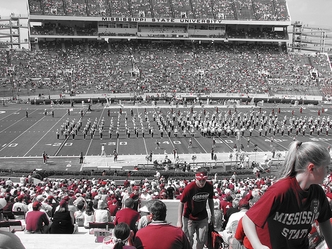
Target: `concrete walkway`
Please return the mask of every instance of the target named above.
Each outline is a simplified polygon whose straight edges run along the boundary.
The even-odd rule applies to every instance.
[[[86,156],[82,165],[81,170],[85,170],[94,168],[97,169],[119,169],[128,167],[129,170],[131,166],[143,165],[148,164],[152,165],[153,160],[157,160],[159,162],[163,162],[166,155],[160,154],[156,155],[153,155],[152,162],[147,161],[146,156],[144,155],[119,155],[117,161],[114,161],[113,156]],[[230,153],[216,153],[217,157],[217,160],[211,160],[211,153],[202,153],[200,154],[179,154],[179,162],[194,163],[201,165],[207,162],[207,165],[220,164],[224,162],[231,163],[232,161],[230,158]],[[246,153],[249,157],[249,163],[251,164],[252,161],[263,163],[266,157],[268,158],[272,158],[272,152],[252,152],[250,153]],[[167,154],[167,156],[174,164],[174,156],[171,154]],[[280,161],[284,159],[285,153],[283,150],[281,153]],[[192,158],[195,155],[196,159],[194,162]],[[235,159],[235,155],[233,152],[233,162]],[[277,158],[271,160],[277,161]]]

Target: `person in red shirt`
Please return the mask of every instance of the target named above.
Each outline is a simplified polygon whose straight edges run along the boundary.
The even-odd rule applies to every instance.
[[[133,209],[134,205],[134,202],[132,198],[127,198],[125,201],[125,207],[117,212],[114,221],[114,225],[116,225],[122,222],[123,222],[129,225],[130,229],[136,233],[137,229],[137,225],[136,224],[138,221],[140,217],[140,216],[139,212]]]
[[[232,203],[233,199],[231,195],[232,192],[228,189],[230,191],[228,192],[223,196],[222,197],[221,199],[220,197],[220,207],[223,212],[224,217],[225,216],[228,209],[232,207]]]
[[[114,217],[119,209],[117,199],[113,198],[114,199],[110,199],[107,204],[108,206],[109,212],[110,210],[110,214],[113,218]]]
[[[154,248],[163,249],[192,249],[191,245],[186,235],[181,228],[170,225],[166,220],[167,208],[165,204],[160,200],[155,200],[149,209],[152,217],[152,221],[148,226],[144,227],[137,231],[135,238],[134,243],[137,249],[156,249]],[[159,240],[162,239],[162,241]]]
[[[308,235],[312,228],[312,223],[316,221],[319,223],[320,230],[325,238],[328,248],[332,248],[332,227],[330,223],[330,219],[332,215],[331,209],[325,193],[321,186],[327,174],[331,160],[330,155],[326,147],[320,143],[295,141],[290,144],[289,150],[286,156],[281,176],[279,180],[271,186],[265,192],[254,206],[250,208],[244,216],[242,221],[245,234],[254,248],[309,248],[309,244]]]
[[[193,239],[195,232],[197,241],[196,245],[196,249],[202,249],[207,240],[208,228],[208,215],[206,207],[207,201],[209,205],[211,216],[211,222],[213,226],[215,218],[214,215],[214,208],[213,195],[214,197],[213,185],[209,182],[207,182],[207,170],[204,168],[199,168],[196,172],[195,176],[195,180],[187,185],[184,190],[181,196],[178,211],[178,215],[177,226],[182,228],[186,234],[192,246],[194,243]]]
[[[31,233],[46,233],[48,232],[50,223],[48,218],[45,212],[40,211],[41,204],[39,201],[35,201],[32,206],[33,210],[34,211],[31,211],[27,212],[25,220],[26,224],[26,232]]]

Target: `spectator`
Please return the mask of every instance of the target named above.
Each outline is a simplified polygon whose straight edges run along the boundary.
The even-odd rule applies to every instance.
[[[140,215],[137,211],[133,209],[134,205],[134,203],[133,199],[129,198],[128,197],[125,201],[125,207],[120,210],[117,212],[115,217],[114,224],[116,225],[122,222],[124,222],[128,224],[131,230],[135,232],[135,234],[137,230],[137,226],[136,224],[138,221],[140,217]]]
[[[18,212],[23,212],[25,214],[28,210],[28,206],[27,204],[23,202],[24,197],[23,195],[19,195],[18,197],[17,195],[15,202],[12,207],[12,212],[13,210],[14,214]],[[24,218],[24,215],[23,216]]]
[[[283,170],[280,180],[267,189],[267,190],[260,199],[243,217],[243,225],[244,231],[250,242],[254,248],[307,248],[309,244],[308,237],[312,227],[312,223],[316,220],[319,222],[320,230],[324,236],[328,247],[332,249],[332,228],[330,222],[332,215],[329,203],[322,187],[317,184],[322,184],[327,174],[331,159],[326,146],[311,142],[304,142],[294,141],[291,144],[285,159]],[[297,217],[304,222],[298,222]]]
[[[180,198],[180,202],[178,210],[178,215],[177,226],[182,228],[186,234],[189,239],[191,245],[193,246],[194,242],[194,235],[196,232],[196,238],[197,242],[196,247],[198,249],[202,249],[207,240],[208,226],[208,215],[206,207],[207,201],[210,209],[211,217],[211,223],[213,224],[215,219],[214,215],[213,190],[213,185],[209,182],[207,182],[207,170],[204,168],[199,168],[196,172],[195,177],[195,181],[191,182],[185,188]]]
[[[118,200],[114,197],[115,198],[110,198],[107,203],[109,211],[110,211],[110,215],[112,220],[114,220],[114,218],[119,209],[118,202]]]
[[[155,200],[151,200],[147,202],[146,203],[139,211],[140,211],[140,217],[138,224],[138,230],[142,228],[147,226],[151,221],[152,217],[151,218],[150,208],[151,206]]]
[[[242,221],[243,217],[241,217],[236,228],[235,234],[233,234],[233,238],[231,238],[229,244],[230,248],[237,249],[243,248],[244,249],[253,249],[253,248],[250,243],[243,230],[243,226]],[[260,196],[259,195],[252,197],[249,201],[249,208],[250,208],[259,200]]]
[[[56,210],[53,217],[53,221],[50,227],[50,233],[55,234],[72,234],[75,230],[74,222],[74,218],[70,211],[68,209],[68,205],[69,197],[67,196],[60,201],[59,205]]]
[[[142,189],[142,192],[140,196],[140,200],[143,201],[147,201],[152,200],[152,197],[148,190],[148,189],[147,185],[146,187]]]
[[[187,237],[183,231],[179,228],[171,225],[166,222],[166,218],[167,210],[166,206],[161,200],[156,200],[151,204],[150,210],[152,218],[152,222],[147,226],[137,231],[134,243],[137,249],[152,249],[156,248],[161,249],[191,249],[192,247],[189,242]],[[163,241],[159,241],[161,237]]]
[[[93,203],[90,199],[89,201],[88,199],[86,208],[83,213],[84,221],[84,228],[89,229],[89,223],[91,222],[95,222],[95,213],[93,207]]]
[[[95,211],[95,222],[101,222],[99,223],[109,222],[111,221],[111,217],[110,213],[108,209],[107,203],[103,200],[99,200],[98,203],[97,209]]]
[[[0,229],[0,248],[7,249],[25,249],[25,248],[20,239],[14,233],[6,231]],[[5,199],[6,198],[0,198],[0,211],[5,207],[7,203]],[[0,216],[0,223],[2,220],[2,216]]]
[[[232,204],[233,198],[231,194],[232,194],[232,191],[229,189],[225,189],[225,195],[221,196],[220,204],[221,208],[222,212],[223,210],[223,215],[225,216],[228,209],[232,207]]]
[[[129,197],[133,199],[134,203],[134,207],[133,208],[134,210],[138,210],[138,209],[140,206],[140,197],[139,199],[140,195],[139,193],[140,187],[138,186],[133,186],[132,188],[133,192],[131,193]]]
[[[28,233],[48,233],[49,229],[50,222],[48,217],[46,213],[41,211],[40,210],[42,204],[38,201],[34,201],[32,205],[33,210],[26,213],[26,217],[25,219],[26,225],[26,229],[24,230]]]
[[[104,240],[104,244],[107,244],[102,246],[101,245],[100,249],[108,249],[106,248],[115,249],[137,249],[135,248],[137,247],[133,246],[133,241],[134,232],[130,229],[129,225],[123,222],[117,224],[114,229],[113,231],[114,237],[109,237],[109,240]]]
[[[242,198],[239,202],[238,208],[239,208],[238,212],[231,214],[227,223],[225,229],[222,233],[222,237],[224,241],[225,242],[229,245],[231,244],[230,242],[230,238],[232,238],[234,236],[239,220],[242,218],[249,208],[249,202],[246,198]]]
[[[238,198],[236,198],[232,200],[232,203],[228,209],[227,207],[226,214],[224,216],[224,222],[222,227],[223,227],[224,230],[228,222],[229,217],[234,213],[239,212],[239,203],[240,199]],[[231,196],[227,196],[226,198],[232,198]]]
[[[4,218],[9,219],[15,219],[15,217],[12,211],[12,210],[14,203],[15,198],[14,197],[10,195],[6,195],[5,198],[7,204],[3,207],[3,212]]]
[[[75,224],[79,227],[83,227],[84,225],[84,213],[83,213],[85,209],[85,202],[83,201],[79,201],[81,202],[78,202],[76,206],[78,210],[74,212]]]

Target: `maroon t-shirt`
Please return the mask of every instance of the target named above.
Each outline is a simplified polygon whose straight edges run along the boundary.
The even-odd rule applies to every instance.
[[[30,211],[28,212],[27,212],[25,220],[26,224],[26,230],[32,232],[41,232],[43,228],[43,225],[49,225],[49,220],[45,212],[39,211]]]
[[[108,208],[110,212],[111,217],[112,216],[115,216],[118,210],[119,209],[117,204],[115,203],[113,203],[109,202],[108,204]]]
[[[195,181],[193,181],[186,186],[181,196],[180,202],[184,203],[184,211],[183,216],[192,220],[202,220],[208,217],[208,214],[206,208],[206,201],[213,198],[213,186],[211,183],[207,182],[203,188],[200,188],[197,186]]]
[[[134,244],[137,249],[157,249],[155,248],[162,249],[190,249],[192,248],[185,234],[182,229],[171,225],[164,222],[160,223],[156,223],[152,222],[147,226],[137,231],[135,238]]]
[[[116,214],[114,224],[116,225],[122,222],[123,222],[129,225],[132,231],[137,231],[136,222],[139,220],[140,216],[139,212],[136,211],[130,208],[126,208],[119,210]]]
[[[308,235],[312,228],[312,224],[317,220],[319,222],[324,222],[332,217],[332,213],[326,196],[321,186],[313,184],[305,191],[301,189],[295,177],[288,177],[277,182],[271,186],[257,202],[256,204],[247,211],[246,215],[254,222],[258,236],[262,243],[270,248],[308,248],[309,243],[308,239]]]

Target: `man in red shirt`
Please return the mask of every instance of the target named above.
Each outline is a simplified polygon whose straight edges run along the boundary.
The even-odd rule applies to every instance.
[[[27,212],[25,220],[26,224],[26,231],[29,233],[47,233],[49,228],[50,223],[48,218],[45,212],[40,211],[41,204],[39,201],[35,201],[32,206],[33,210],[34,211],[31,211]]]
[[[116,225],[122,222],[123,222],[129,225],[130,229],[136,233],[137,229],[137,225],[136,224],[138,221],[140,217],[140,216],[139,212],[133,209],[134,205],[134,200],[131,198],[127,198],[125,201],[125,207],[117,212],[114,220],[114,224]]]
[[[154,201],[149,209],[152,217],[152,222],[147,226],[139,230],[138,231],[135,238],[134,244],[137,249],[156,249],[154,248],[163,249],[190,249],[192,248],[188,239],[182,229],[171,225],[165,221],[167,210],[166,205],[160,200]],[[159,240],[162,239],[162,241]]]
[[[108,208],[110,212],[110,215],[114,217],[115,217],[116,214],[119,209],[117,199],[116,200],[114,196],[113,200],[112,198],[107,202]]]
[[[213,185],[209,182],[207,182],[207,170],[204,168],[199,168],[196,172],[195,176],[195,180],[187,185],[184,190],[181,196],[178,211],[178,217],[177,226],[182,228],[186,234],[192,246],[194,243],[193,239],[194,237],[194,233],[196,233],[196,249],[203,249],[204,245],[207,241],[208,229],[208,215],[206,205],[208,200],[211,216],[211,220],[212,226],[215,218],[214,215],[214,205],[213,198],[214,194],[213,189]]]

